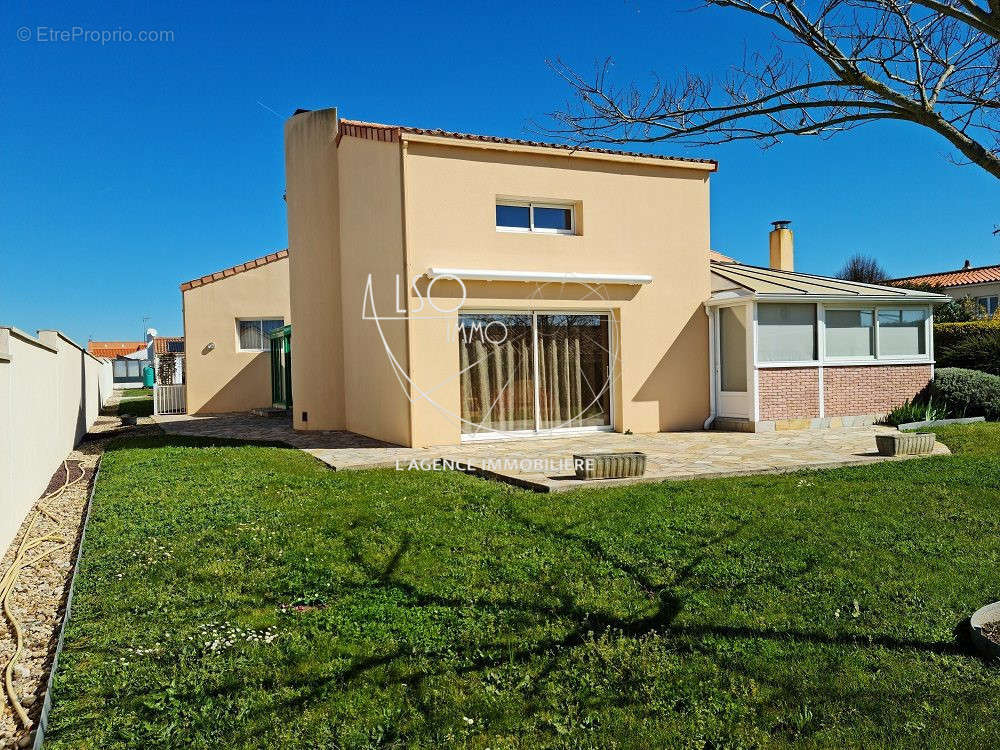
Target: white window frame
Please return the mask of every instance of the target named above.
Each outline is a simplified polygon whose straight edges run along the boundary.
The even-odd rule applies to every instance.
[[[240,324],[247,322],[257,322],[262,324],[265,321],[271,321],[276,320],[281,321],[281,325],[285,326],[284,315],[275,315],[272,316],[238,317],[235,322],[234,330],[236,343],[236,352],[242,352],[257,353],[269,351],[269,341],[265,339],[262,326],[261,324],[261,330],[263,342],[263,348],[258,349],[254,348],[246,348],[242,347],[240,339]]]
[[[824,321],[825,311],[822,305],[818,303],[774,303],[766,301],[756,301],[753,307],[753,320],[754,326],[753,343],[753,359],[756,367],[764,368],[777,367],[785,368],[794,367],[816,367],[823,361],[823,352],[825,348],[825,332]],[[815,327],[814,332],[815,340],[816,358],[808,360],[792,361],[764,361],[759,359],[759,304],[809,304],[815,307]]]
[[[823,345],[824,361],[838,364],[864,362],[873,362],[879,360],[878,306],[873,304],[869,305],[856,304],[848,305],[835,304],[824,306]],[[826,336],[826,314],[827,310],[858,312],[870,312],[873,316],[872,336],[874,336],[872,354],[867,356],[847,355],[836,356],[828,354]]]
[[[470,307],[460,309],[457,315],[517,315],[530,316],[532,320],[531,332],[532,342],[532,373],[535,385],[534,392],[534,416],[535,428],[527,430],[487,430],[477,433],[467,433],[460,431],[460,442],[495,441],[556,437],[597,432],[614,432],[616,423],[616,401],[617,392],[614,374],[619,353],[616,327],[619,312],[610,308],[553,309],[535,308],[489,308]],[[598,315],[607,317],[610,349],[608,383],[609,407],[609,425],[548,428],[540,428],[540,396],[538,388],[539,376],[538,347],[538,326],[537,319],[539,315]]]
[[[876,307],[876,317],[875,321],[876,335],[876,359],[880,359],[880,324],[878,318],[878,312],[882,310],[920,309],[925,311],[924,326],[924,338],[925,352],[912,355],[892,355],[886,359],[894,361],[912,361],[921,362],[931,358],[933,350],[931,337],[933,310],[928,310],[925,306],[905,305],[892,305],[884,304]]]
[[[753,350],[754,365],[755,369],[837,366],[858,365],[923,364],[934,364],[933,319],[933,306],[924,304],[886,303],[859,304],[827,303],[821,302],[817,304],[817,346],[819,359],[815,361],[764,362],[758,360],[758,343],[756,329],[754,333]],[[826,310],[839,310],[871,311],[874,315],[874,356],[860,357],[842,357],[830,356],[827,352],[826,327]],[[925,310],[924,329],[925,353],[913,355],[893,355],[882,359],[880,349],[880,335],[878,313],[880,309],[899,309],[902,308]],[[756,304],[767,303],[767,300],[758,300]],[[755,322],[757,316],[755,303],[754,310]]]
[[[495,206],[527,207],[529,211],[529,227],[509,227],[497,225],[496,232],[503,232],[546,234],[569,235],[575,235],[577,226],[576,215],[576,204],[572,202],[561,203],[557,202],[533,201],[521,199],[509,199],[497,197]],[[535,228],[534,223],[534,208],[548,208],[570,211],[571,229]]]
[[[981,306],[988,316],[994,315],[1000,306],[1000,296],[996,295],[987,295],[981,296],[975,298],[976,303]],[[989,300],[994,300],[993,310],[990,310],[989,305]]]

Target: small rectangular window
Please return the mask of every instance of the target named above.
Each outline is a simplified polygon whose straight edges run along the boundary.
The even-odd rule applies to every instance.
[[[997,312],[998,304],[998,296],[989,296],[987,297],[980,297],[976,299],[977,302],[987,315],[992,316]]]
[[[927,315],[926,311],[921,309],[882,309],[878,310],[879,336],[879,358],[898,356],[917,356],[926,354],[926,345],[925,322]]]
[[[874,310],[859,310],[827,309],[825,315],[826,343],[826,355],[831,358],[872,358],[875,354]]]
[[[496,205],[496,226],[498,231],[528,232],[558,234],[573,234],[575,230],[575,210],[572,205],[540,204],[528,202],[498,201]]]
[[[237,321],[237,329],[239,349],[245,351],[263,351],[269,348],[269,334],[274,330],[284,325],[283,319],[243,319]]]

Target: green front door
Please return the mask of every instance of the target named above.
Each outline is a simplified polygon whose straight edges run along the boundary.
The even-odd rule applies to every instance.
[[[271,377],[272,393],[272,407],[282,409],[290,409],[292,404],[291,383],[291,325],[273,331],[270,335]]]

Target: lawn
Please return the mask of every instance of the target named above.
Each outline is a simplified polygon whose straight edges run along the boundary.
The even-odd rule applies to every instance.
[[[129,414],[139,417],[146,417],[152,415],[153,411],[153,402],[152,389],[140,388],[136,389],[125,389],[122,394],[118,409],[118,416]]]
[[[542,496],[454,473],[334,472],[291,449],[219,445],[162,436],[123,442],[104,456],[55,690],[46,748],[663,747],[986,747],[1000,739],[996,710],[1000,672],[971,655],[960,624],[977,606],[1000,598],[1000,431],[993,426],[948,430],[948,442],[976,450],[951,457],[786,475],[648,485]]]

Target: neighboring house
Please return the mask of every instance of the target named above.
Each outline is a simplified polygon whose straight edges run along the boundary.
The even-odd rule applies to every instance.
[[[931,307],[946,296],[863,285],[792,272],[791,231],[781,225],[771,234],[773,270],[735,264],[709,251],[709,177],[717,168],[715,161],[627,153],[343,120],[332,110],[297,112],[285,126],[286,169],[295,429],[343,429],[407,446],[447,445],[482,438],[555,435],[601,430],[639,432],[700,429],[722,415],[734,429],[820,426],[842,416],[870,418],[914,396],[932,377]]]
[[[956,299],[970,297],[978,303],[985,313],[993,316],[1000,308],[1000,265],[973,267],[967,259],[962,268],[957,270],[899,278],[892,281],[893,285],[906,283],[939,287],[942,292]]]
[[[115,357],[129,355],[142,350],[146,349],[146,343],[142,341],[122,342],[104,342],[89,340],[87,346],[87,350],[92,356],[110,359],[114,359]]]
[[[288,251],[282,250],[181,284],[183,304],[187,411],[192,414],[236,412],[270,406],[272,401],[269,333],[291,322],[289,306],[289,268]]]
[[[115,389],[138,388],[143,386],[143,368],[152,363],[148,353],[148,342],[139,341],[129,342],[108,342],[88,341],[88,352],[95,356],[111,359],[113,370],[113,381]]]

